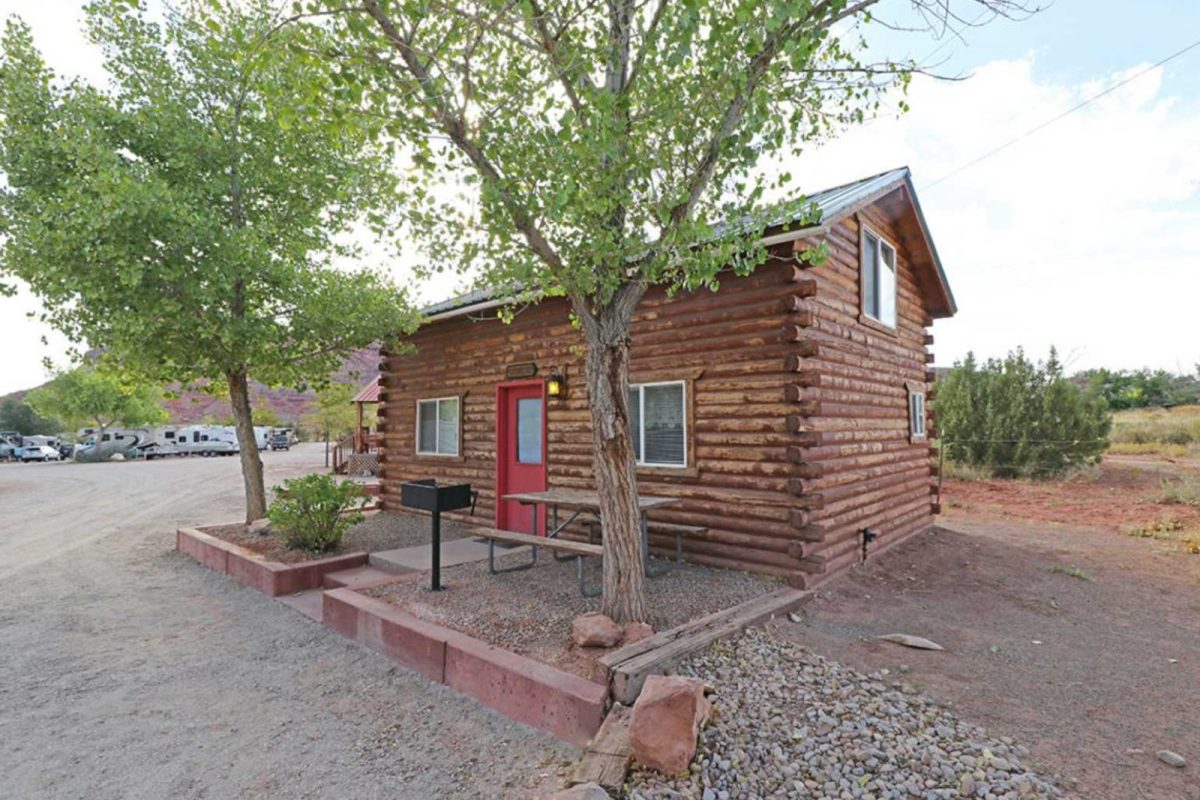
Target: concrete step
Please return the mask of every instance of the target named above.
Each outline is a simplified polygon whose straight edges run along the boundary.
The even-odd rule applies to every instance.
[[[370,564],[376,567],[397,572],[427,571],[431,569],[431,547],[428,543],[405,548],[373,552],[370,556]],[[488,559],[488,545],[486,541],[468,537],[443,542],[441,552],[441,566],[444,568]],[[526,551],[527,547],[521,546],[509,548],[497,546],[497,556]]]
[[[399,573],[394,569],[385,569],[378,566],[363,566],[326,573],[323,577],[323,584],[325,589],[346,588],[356,589],[380,584],[395,579]]]
[[[318,622],[323,622],[323,589],[313,589],[290,595],[276,597],[279,601]]]

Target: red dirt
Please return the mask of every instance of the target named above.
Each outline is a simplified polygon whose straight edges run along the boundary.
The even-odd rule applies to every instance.
[[[1200,506],[1159,503],[1164,482],[1200,480],[1200,470],[1190,463],[1168,462],[1146,458],[1110,456],[1092,473],[1060,482],[993,480],[970,481],[946,478],[942,490],[944,508],[986,516],[1008,517],[1122,531],[1173,521],[1180,522],[1185,529],[1200,529]]]
[[[1163,543],[1132,538],[1103,529],[989,519],[954,508],[943,519],[944,527],[883,554],[824,588],[805,609],[802,624],[772,623],[783,635],[862,670],[890,669],[892,676],[953,707],[961,717],[985,725],[993,736],[1012,736],[1032,750],[1027,762],[1047,775],[1059,774],[1078,782],[1069,794],[1083,798],[1200,800],[1200,726],[1196,689],[1200,682],[1200,559]],[[946,646],[946,652],[916,651],[875,639],[893,631],[923,636]],[[1016,485],[1011,489],[1016,497],[1041,498],[1027,512],[1051,515],[1059,509],[1040,488]],[[994,497],[1005,487],[962,485],[957,496]],[[1159,749],[1171,749],[1189,760],[1182,771],[1157,761]],[[1116,498],[1107,506],[1114,515],[1123,506]],[[1079,497],[1062,497],[1064,504],[1081,505]]]

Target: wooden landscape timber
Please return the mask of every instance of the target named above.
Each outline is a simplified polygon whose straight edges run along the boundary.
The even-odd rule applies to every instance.
[[[863,557],[863,529],[877,533],[868,554],[931,527],[937,512],[935,428],[928,417],[926,438],[910,432],[909,391],[932,392],[931,321],[954,312],[907,177],[796,238],[770,244],[768,261],[748,276],[723,275],[719,289],[674,293],[652,286],[633,318],[630,381],[634,384],[681,380],[685,386],[687,465],[679,468],[638,467],[638,489],[643,494],[677,498],[678,504],[651,512],[652,524],[688,526],[683,538],[683,557],[691,562],[779,575],[798,588],[813,588]],[[382,504],[399,507],[399,484],[414,477],[469,483],[479,492],[473,523],[497,520],[497,385],[505,382],[509,365],[533,365],[538,380],[554,374],[565,378],[565,394],[546,400],[546,489],[593,489],[592,443],[581,334],[571,325],[567,301],[550,299],[520,308],[510,325],[497,320],[494,307],[474,313],[441,313],[408,339],[416,352],[397,355],[383,352],[380,415]],[[896,248],[896,325],[892,329],[863,314],[860,253],[864,226]],[[459,455],[429,456],[416,454],[416,404],[419,399],[457,397],[461,404]],[[656,554],[673,557],[675,537],[651,525],[649,545]],[[796,261],[797,254],[821,246],[828,256],[817,264]],[[580,524],[563,533],[567,538],[587,536]]]
[[[635,701],[646,678],[653,674],[663,674],[689,656],[701,650],[718,639],[733,635],[750,626],[795,609],[811,596],[811,592],[783,588],[766,595],[651,636],[602,656],[598,663],[609,672],[612,697],[616,702],[630,705]]]

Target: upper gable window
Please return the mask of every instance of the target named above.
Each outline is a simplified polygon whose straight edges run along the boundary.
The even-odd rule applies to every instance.
[[[864,228],[862,243],[861,283],[862,289],[862,311],[865,316],[889,327],[896,327],[896,253],[895,248],[871,230]]]

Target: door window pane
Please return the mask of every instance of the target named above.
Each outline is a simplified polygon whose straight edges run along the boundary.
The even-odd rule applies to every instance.
[[[517,454],[519,463],[534,464],[542,464],[543,437],[542,414],[542,398],[518,398],[517,403],[517,423],[516,428]]]

